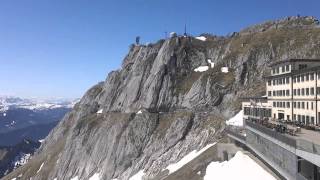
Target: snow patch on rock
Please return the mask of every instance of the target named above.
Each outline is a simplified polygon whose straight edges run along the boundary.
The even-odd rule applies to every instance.
[[[145,173],[144,174],[144,170],[140,170],[138,173],[129,178],[129,180],[142,180],[142,176],[143,177]]]
[[[215,63],[211,61],[213,60],[209,59],[207,60],[210,65],[211,68],[214,68]]]
[[[194,37],[197,39],[202,41],[206,41],[207,38],[203,36],[197,36],[199,37]]]
[[[79,180],[78,176],[76,176],[70,179],[71,180]]]
[[[208,70],[209,68],[209,66],[200,66],[197,68],[193,70],[196,72],[204,72]]]
[[[226,73],[230,72],[229,71],[228,67],[222,67],[221,70],[221,72]]]
[[[39,168],[37,172],[38,174],[40,172],[44,164],[44,161]]]
[[[242,127],[243,125],[243,110],[240,111],[233,117],[226,121],[226,124],[229,125],[238,126]]]
[[[142,114],[142,110],[140,110],[135,114]]]
[[[100,180],[100,176],[99,178],[100,174],[99,173],[95,173],[94,175],[89,178],[89,180]]]
[[[213,144],[209,144],[200,150],[199,151],[195,150],[191,152],[182,158],[179,162],[172,164],[171,164],[165,168],[169,170],[169,174],[170,174],[178,170],[186,164],[188,163],[201,154],[208,149],[216,144],[217,143],[211,143]]]
[[[27,163],[30,158],[31,158],[31,154],[27,154],[20,152],[19,155],[16,156],[14,162],[13,161],[14,166],[14,170],[15,169]]]
[[[101,109],[97,111],[97,114],[102,114],[103,110],[104,109]]]
[[[206,171],[206,175],[204,176],[204,180],[220,179],[227,180],[241,179],[250,180],[274,180],[276,179],[248,156],[244,154],[240,151],[238,151],[234,157],[228,161],[220,162],[213,162],[208,165]]]

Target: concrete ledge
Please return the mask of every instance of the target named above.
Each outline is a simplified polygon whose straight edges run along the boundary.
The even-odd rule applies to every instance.
[[[298,149],[296,149],[280,141],[273,138],[250,127],[246,126],[247,129],[259,135],[272,142],[289,151],[293,153],[298,156],[303,157],[301,158],[305,159],[310,162],[318,166],[320,166],[320,155],[319,155],[305,151]]]
[[[318,166],[319,168],[320,166],[320,157],[319,155],[308,152],[302,150],[296,149],[296,155],[301,157],[306,160]]]
[[[262,159],[267,163],[274,169],[278,172],[285,178],[289,180],[293,180],[297,178],[290,175],[290,174],[285,171],[271,160],[270,160],[267,158],[261,153],[250,145],[248,143],[247,146],[249,148],[255,153]]]
[[[230,134],[227,134],[228,136],[229,137],[245,145],[246,145],[246,142],[243,140],[237,137]]]
[[[246,130],[247,129],[257,134],[270,141],[287,150],[295,154],[296,154],[296,150],[295,148],[288,145],[276,139],[265,134],[260,132],[260,131],[255,130],[255,129],[248,126],[246,126]]]

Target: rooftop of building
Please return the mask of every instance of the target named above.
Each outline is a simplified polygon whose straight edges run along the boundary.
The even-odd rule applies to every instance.
[[[320,64],[319,65],[319,66],[307,68],[302,69],[298,70],[293,70],[290,72],[281,74],[271,75],[264,76],[264,78],[268,79],[276,77],[278,78],[285,77],[293,75],[297,75],[310,72],[316,72],[314,71],[320,72]],[[318,62],[320,63],[320,61]]]
[[[271,67],[281,64],[291,63],[296,62],[319,62],[320,64],[320,59],[296,59],[290,58],[292,59],[280,60],[269,64],[268,66]]]
[[[256,100],[263,101],[267,101],[268,99],[268,97],[266,96],[252,96],[250,97],[239,97],[240,100],[245,101],[252,101],[250,100],[258,101]]]

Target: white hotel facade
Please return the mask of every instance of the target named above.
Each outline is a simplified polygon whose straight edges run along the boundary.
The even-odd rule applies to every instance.
[[[274,119],[279,119],[291,121],[296,121],[304,124],[313,125],[320,125],[320,105],[319,101],[320,95],[320,60],[314,59],[289,59],[287,60],[277,62],[270,65],[272,69],[270,75],[265,77],[266,81],[266,96],[260,97],[243,98],[242,107],[244,111],[244,118],[250,117],[259,119],[263,118]]]

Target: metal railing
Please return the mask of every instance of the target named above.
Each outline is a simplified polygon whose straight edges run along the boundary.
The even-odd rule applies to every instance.
[[[311,153],[320,155],[320,145],[314,143],[303,139],[297,139],[297,149],[309,152]]]
[[[265,127],[264,126],[257,123],[252,122],[248,120],[246,120],[246,125],[259,131],[263,133],[280,141],[286,144],[295,148],[297,147],[296,143],[296,139],[290,137],[284,134],[278,132],[272,129]]]

